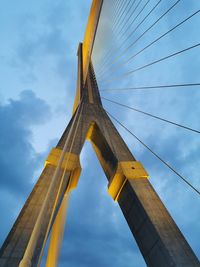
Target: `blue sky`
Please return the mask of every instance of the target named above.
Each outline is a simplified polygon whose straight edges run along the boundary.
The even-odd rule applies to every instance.
[[[0,223],[0,244],[4,240],[40,173],[45,159],[51,147],[55,145],[70,119],[76,86],[77,52],[78,43],[82,41],[91,3],[85,0],[53,2],[49,0],[28,2],[24,0],[16,1],[1,1],[0,18],[0,116],[1,120],[0,163],[1,172],[0,187],[0,206],[2,213]],[[77,189],[73,192],[71,197],[59,266],[111,266],[114,262],[116,266],[139,267],[146,266],[119,208],[107,194],[107,183],[102,170],[90,145],[87,141],[81,155],[82,174]],[[127,65],[107,70],[107,74],[103,78],[98,80],[100,89],[162,84],[199,82],[199,67],[200,63],[199,48],[131,75],[117,79],[119,75],[164,56],[195,44],[199,42],[199,29],[200,17],[198,13],[195,17],[142,53]],[[118,118],[199,189],[200,187],[198,168],[200,161],[199,152],[200,142],[199,135],[155,120],[103,101],[105,108]],[[137,159],[143,162],[150,175],[150,180],[195,252],[200,258],[199,239],[200,197],[189,188],[122,129],[118,129]],[[199,88],[189,87],[189,88],[141,91],[111,92],[101,92],[103,96],[195,128],[200,129],[199,119],[200,115],[200,95]],[[185,18],[200,8],[200,2],[193,0],[182,0],[177,6],[131,49],[127,54],[120,58],[119,63],[135,53]],[[92,58],[98,76],[98,63],[109,47],[108,36],[112,45],[120,47],[121,38],[116,39],[110,32],[110,0],[105,2]],[[134,34],[133,41],[176,1],[163,1],[148,19]],[[135,21],[135,27],[158,1],[153,0],[148,3],[143,13]],[[123,49],[112,53],[112,58],[116,57]],[[111,84],[108,80],[109,76],[113,78]],[[126,31],[131,32],[131,27]]]

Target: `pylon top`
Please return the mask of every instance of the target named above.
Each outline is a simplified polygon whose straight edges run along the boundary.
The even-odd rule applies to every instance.
[[[85,83],[87,75],[89,65],[91,58],[92,51],[94,43],[96,33],[100,16],[103,0],[93,0],[92,5],[90,10],[90,14],[88,20],[85,33],[82,47],[83,67],[83,83]]]

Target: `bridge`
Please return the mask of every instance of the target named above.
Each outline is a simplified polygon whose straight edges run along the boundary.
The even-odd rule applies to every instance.
[[[57,266],[58,259],[62,241],[68,201],[71,194],[75,194],[81,172],[81,166],[79,156],[86,139],[90,141],[108,181],[107,190],[111,198],[119,205],[147,266],[200,266],[198,259],[151,184],[151,175],[142,160],[136,159],[148,153],[144,161],[155,165],[154,176],[160,176],[161,169],[155,164],[160,164],[168,170],[173,179],[177,179],[192,192],[197,201],[200,193],[197,185],[188,177],[182,174],[181,168],[177,169],[169,159],[164,157],[160,153],[160,136],[168,141],[166,147],[170,152],[170,141],[172,137],[165,132],[174,127],[180,133],[197,136],[200,132],[198,128],[184,122],[171,119],[164,115],[152,112],[145,107],[153,107],[153,97],[157,93],[157,101],[160,107],[170,103],[169,110],[173,115],[173,100],[168,99],[175,89],[180,91],[179,95],[187,90],[193,92],[199,88],[199,83],[191,80],[187,81],[188,75],[178,74],[177,62],[181,57],[190,54],[197,55],[199,46],[198,37],[194,40],[188,39],[173,51],[168,52],[173,34],[177,34],[179,38],[189,35],[192,30],[190,23],[199,15],[198,5],[194,6],[191,12],[184,12],[177,9],[189,6],[183,1],[173,1],[163,4],[164,1],[93,1],[83,42],[78,45],[78,64],[77,85],[72,117],[57,145],[50,152],[44,164],[44,170],[24,206],[3,245],[0,252],[0,266],[40,266],[46,242],[50,234],[50,242],[45,266]],[[148,123],[141,125],[142,117],[148,117],[154,123],[160,123],[161,127],[157,132],[153,147],[147,143],[137,131],[137,127],[142,126],[143,132],[147,133],[153,131]],[[129,110],[129,126],[122,121],[122,113],[124,109]],[[133,105],[131,100],[133,93],[136,100],[141,91],[140,101],[142,108]],[[119,125],[127,136],[132,138],[125,142],[117,131]],[[139,157],[135,157],[134,146],[129,149],[126,142],[135,142]],[[160,26],[160,24],[168,15],[169,25]],[[111,97],[116,93],[122,97]],[[185,26],[183,33],[178,32]],[[173,158],[171,154],[166,154]]]

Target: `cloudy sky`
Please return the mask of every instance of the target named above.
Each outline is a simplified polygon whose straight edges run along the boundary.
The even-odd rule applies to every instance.
[[[77,59],[76,55],[78,43],[82,41],[90,7],[92,1],[82,0],[54,1],[46,0],[24,1],[1,0],[0,16],[0,117],[1,121],[0,136],[0,167],[1,171],[0,186],[0,206],[1,210],[0,229],[0,243],[2,244],[40,173],[45,159],[51,147],[55,145],[70,119],[76,84]],[[144,1],[136,0],[135,5],[126,7],[126,19],[121,16],[121,20],[111,33],[113,19],[111,9],[113,1],[105,1],[92,57],[101,90],[118,88],[200,82],[199,74],[200,58],[199,47],[149,67],[127,75],[126,73],[166,56],[199,43],[199,29],[200,17],[199,13],[127,63],[128,59],[157,38],[200,9],[200,2],[195,0],[180,0],[173,9],[132,46],[129,46],[139,37],[163,14],[177,1],[173,0],[162,0],[157,6],[158,0]],[[66,228],[59,262],[59,266],[83,267],[87,266],[111,266],[112,262],[117,267],[141,267],[146,266],[119,208],[107,194],[107,184],[103,172],[89,143],[86,142],[81,155],[82,174],[77,188],[72,194],[69,207]],[[149,146],[200,190],[200,183],[198,169],[200,162],[199,150],[200,146],[199,134],[167,124],[104,101],[104,107],[120,120]],[[116,125],[126,142],[137,159],[143,162],[150,175],[150,180],[198,257],[200,257],[199,237],[200,233],[200,197],[155,158],[130,135]],[[101,91],[102,96],[185,125],[200,130],[200,94],[199,87],[187,87],[185,88],[157,89],[139,91]],[[136,30],[137,24],[157,5],[148,18]],[[135,15],[126,20],[137,5]],[[136,28],[130,39],[125,39]]]

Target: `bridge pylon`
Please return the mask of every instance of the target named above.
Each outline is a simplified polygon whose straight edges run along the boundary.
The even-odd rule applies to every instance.
[[[148,179],[148,174],[141,162],[137,161],[128,148],[107,114],[102,105],[91,57],[92,49],[101,9],[103,1],[95,0],[93,2],[84,40],[78,47],[78,72],[77,89],[72,117],[56,147],[52,149],[47,158],[42,173],[33,189],[3,245],[0,251],[0,267],[32,267],[39,266],[47,237],[51,234],[49,249],[46,263],[46,267],[56,267],[63,234],[68,200],[72,190],[76,188],[81,171],[79,157],[86,138],[90,141],[93,147],[108,180],[108,192],[115,202],[117,201],[144,258],[148,267],[200,267],[199,261],[150,183]]]

